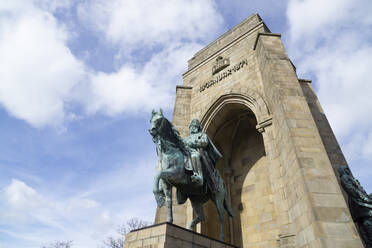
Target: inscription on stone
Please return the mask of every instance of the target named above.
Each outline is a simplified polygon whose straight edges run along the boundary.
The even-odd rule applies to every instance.
[[[200,86],[199,91],[202,92],[206,89],[212,86],[221,81],[225,78],[229,76],[238,71],[246,65],[248,64],[247,59],[243,59],[243,60],[233,66],[229,68],[223,72],[219,73],[215,78],[205,83]]]

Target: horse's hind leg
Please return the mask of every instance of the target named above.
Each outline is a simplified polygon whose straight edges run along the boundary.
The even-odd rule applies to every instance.
[[[166,202],[168,211],[167,222],[172,223],[173,223],[173,219],[172,202],[172,186],[170,184],[166,183],[163,182],[164,191],[166,198]]]
[[[223,194],[221,194],[216,196],[216,200],[215,202],[218,213],[219,222],[220,228],[220,233],[219,238],[222,242],[224,239],[224,199]]]
[[[191,199],[190,198],[193,209],[196,213],[196,218],[191,221],[188,225],[187,229],[192,230],[193,230],[195,226],[199,223],[204,220],[203,205],[201,202]]]

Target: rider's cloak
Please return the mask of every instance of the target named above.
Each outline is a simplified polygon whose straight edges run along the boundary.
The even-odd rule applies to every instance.
[[[220,177],[216,176],[216,172],[217,174],[216,166],[220,158],[222,158],[222,155],[208,136],[208,144],[205,150],[201,149],[200,148],[200,152],[203,164],[203,172],[204,178],[206,181],[207,185],[212,192],[216,192],[218,188],[219,184],[218,179]]]
[[[198,152],[200,153],[201,157],[202,166],[203,172],[203,176],[205,184],[203,187],[208,187],[212,192],[216,192],[218,190],[219,182],[220,177],[216,175],[217,172],[216,167],[217,163],[222,156],[222,155],[211,140],[206,133],[202,132],[201,131],[200,136],[206,136],[208,141],[206,147],[202,148],[198,148]],[[177,203],[182,204],[187,200],[182,193],[177,190]],[[185,163],[185,169],[189,171],[193,171],[192,162],[190,156]]]

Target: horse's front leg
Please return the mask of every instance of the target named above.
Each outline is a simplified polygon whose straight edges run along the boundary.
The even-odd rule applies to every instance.
[[[182,174],[180,169],[166,169],[155,173],[154,185],[153,192],[155,196],[156,202],[157,200],[158,207],[162,207],[164,203],[164,198],[161,194],[161,192],[159,189],[159,185],[160,179],[163,179],[165,181],[169,181],[167,180],[173,181],[173,180],[178,178]]]
[[[179,172],[178,170],[172,169],[164,169],[166,170],[158,171],[156,172],[154,178],[154,183],[153,192],[154,194],[158,194],[160,192],[159,185],[160,179],[167,180],[167,179],[176,177]]]
[[[156,194],[154,195],[159,194],[160,188],[159,184],[160,182],[161,163],[162,163],[161,159],[159,159],[157,163],[155,173],[154,178],[153,193]]]
[[[160,171],[156,171],[154,179],[154,186],[153,191],[157,204],[159,208],[163,206],[164,202],[164,194],[163,196],[164,189],[162,192],[160,189],[159,182],[160,184],[161,175]]]
[[[159,189],[159,184],[161,177],[161,173],[160,171],[156,171],[154,178],[154,183],[153,192],[154,194],[158,194],[160,190]]]
[[[168,211],[167,222],[172,223],[173,223],[173,219],[172,202],[172,186],[170,184],[166,183],[163,181],[164,192],[166,196],[166,200],[167,206]]]

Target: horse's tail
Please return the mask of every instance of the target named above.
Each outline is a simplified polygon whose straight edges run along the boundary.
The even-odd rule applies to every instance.
[[[224,201],[224,207],[227,212],[229,216],[234,217],[235,215],[231,206],[227,197],[227,195],[225,192]]]
[[[234,217],[235,215],[233,210],[229,202],[227,194],[226,186],[224,182],[217,169],[214,170],[216,171],[214,171],[217,183],[219,185],[217,191],[221,192],[222,193],[223,191],[223,204],[224,208],[228,214],[229,216]]]

